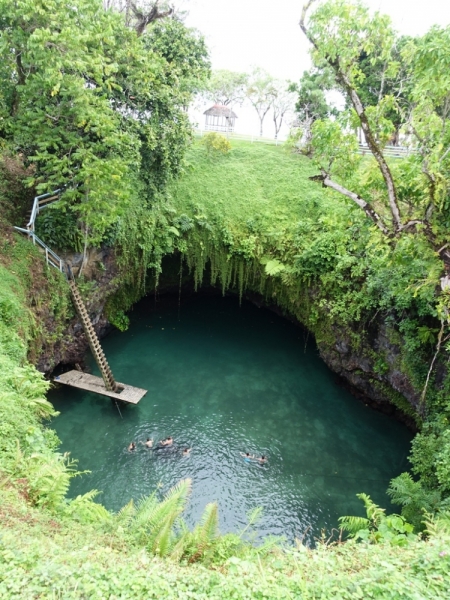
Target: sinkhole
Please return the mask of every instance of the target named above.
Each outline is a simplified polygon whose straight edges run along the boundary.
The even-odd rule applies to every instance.
[[[198,521],[207,502],[218,500],[221,532],[238,531],[246,525],[248,512],[258,506],[264,510],[255,532],[256,540],[269,535],[283,536],[290,542],[300,539],[311,545],[324,529],[330,532],[340,515],[364,515],[362,504],[355,496],[358,492],[369,493],[373,500],[390,511],[394,510],[385,492],[391,478],[408,469],[407,457],[412,434],[405,426],[390,417],[371,410],[336,383],[335,376],[320,359],[315,344],[301,328],[274,313],[237,297],[197,293],[178,300],[178,294],[143,298],[130,313],[131,324],[127,332],[114,331],[101,342],[116,379],[149,390],[138,406],[120,406],[120,412],[108,398],[64,387],[50,391],[49,398],[61,414],[51,424],[62,441],[62,449],[78,460],[80,469],[92,472],[71,481],[70,497],[95,489],[102,491],[99,500],[109,509],[117,511],[132,498],[136,500],[156,490],[161,496],[183,478],[192,478],[192,492],[184,518],[190,526]],[[143,444],[149,437],[156,441],[173,436],[173,448],[149,449]],[[267,464],[244,460],[240,454],[267,455]],[[86,357],[94,374],[99,374],[91,357]],[[136,452],[127,451],[131,440],[137,443]],[[193,448],[188,457],[182,455],[183,448]]]

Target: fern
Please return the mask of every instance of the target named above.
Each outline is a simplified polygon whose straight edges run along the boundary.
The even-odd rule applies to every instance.
[[[177,519],[184,510],[188,496],[191,490],[191,480],[187,479],[182,481],[171,489],[164,500],[157,505],[149,518],[148,525],[149,531],[147,539],[147,547],[152,551],[161,554],[162,548],[167,550],[169,540],[164,538],[165,535],[169,536]]]
[[[369,495],[362,493],[357,495],[357,497],[362,500],[364,504],[366,509],[367,517],[372,523],[374,527],[378,527],[381,521],[385,516],[385,509],[383,509],[373,502]]]
[[[163,556],[169,553],[169,550],[172,543],[173,537],[173,522],[172,518],[166,518],[163,525],[159,530],[156,536],[151,539],[148,544],[148,548],[156,554]]]
[[[358,538],[371,543],[388,542],[394,545],[405,545],[409,539],[414,538],[413,529],[413,525],[408,522],[401,516],[395,514],[387,516],[385,514],[385,510],[381,508],[371,500],[370,496],[363,494],[356,494],[363,501],[366,509],[367,518],[352,516],[345,516],[339,518],[341,528],[349,533],[351,537]]]
[[[280,273],[285,270],[285,265],[283,265],[280,261],[273,259],[268,262],[265,266],[265,271],[267,275],[272,276],[276,275]]]
[[[443,534],[450,535],[450,513],[446,512],[436,514],[432,514],[425,512],[424,521],[426,535],[427,534],[432,537],[438,536]]]
[[[247,524],[239,533],[239,537],[242,538],[246,532],[254,526],[260,518],[262,514],[263,510],[262,507],[256,507],[247,514],[247,520],[248,520]]]
[[[116,517],[117,522],[128,526],[130,533],[140,543],[144,543],[150,551],[162,555],[169,553],[174,537],[173,529],[176,522],[185,507],[188,496],[191,490],[191,479],[185,479],[180,482],[169,491],[163,501],[159,502],[156,497],[156,492],[138,502],[135,508],[131,502],[124,507]]]
[[[128,527],[136,513],[136,507],[132,498],[117,514],[115,517],[117,524],[124,527]]]
[[[415,526],[416,530],[421,530],[425,527],[422,515],[423,511],[433,513],[441,506],[441,493],[437,490],[429,490],[424,487],[421,482],[416,482],[409,473],[403,473],[391,481],[387,492],[393,503],[402,506],[402,515]]]
[[[216,543],[221,541],[218,529],[218,504],[216,502],[207,504],[199,523],[191,533],[185,523],[181,520],[181,534],[174,545],[170,554],[172,559],[179,561],[185,558],[191,563],[199,561],[205,562],[209,562],[214,554]]]
[[[180,519],[180,532],[178,538],[172,548],[170,553],[170,557],[174,560],[178,562],[182,559],[184,555],[189,554],[188,549],[192,546],[193,540],[193,535],[187,526],[184,520]]]
[[[76,498],[70,501],[65,511],[65,515],[76,519],[83,523],[104,523],[112,521],[112,515],[104,506],[93,501],[100,493],[98,490],[92,490],[85,494],[77,496]]]
[[[205,508],[201,521],[199,528],[199,534],[201,539],[208,543],[214,541],[218,534],[218,506],[217,502],[213,502],[208,504]]]
[[[369,530],[370,524],[369,519],[361,517],[353,516],[343,516],[338,519],[340,524],[340,528],[349,533],[351,537],[356,536],[360,531],[365,530]]]
[[[195,529],[193,533],[193,545],[195,549],[193,555],[190,557],[189,562],[195,562],[202,558],[204,559],[207,552],[214,543],[218,535],[218,506],[216,502],[210,503],[206,506],[199,525]]]
[[[81,472],[76,470],[77,461],[70,458],[68,452],[63,455],[55,453],[34,453],[28,458],[23,455],[18,447],[17,461],[21,461],[21,467],[22,475],[27,478],[29,483],[30,499],[36,504],[40,506],[44,506],[52,510],[56,510],[64,506],[65,498],[69,488],[71,479],[82,474],[88,473],[88,471]]]
[[[136,503],[135,511],[132,520],[130,524],[132,530],[140,530],[147,525],[158,503],[156,496],[156,492],[154,492],[147,497],[143,498]],[[130,513],[131,515],[131,508]]]

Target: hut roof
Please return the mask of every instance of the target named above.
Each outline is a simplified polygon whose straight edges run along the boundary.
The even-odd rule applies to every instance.
[[[229,108],[227,106],[215,104],[214,106],[202,113],[208,116],[221,116],[230,118],[237,118],[237,115]]]

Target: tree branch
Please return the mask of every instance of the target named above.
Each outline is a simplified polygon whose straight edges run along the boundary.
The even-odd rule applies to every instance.
[[[398,232],[404,231],[415,226],[419,224],[423,225],[426,223],[422,220],[417,219],[415,220],[411,220],[406,223],[399,228]]]
[[[137,21],[135,28],[137,35],[140,36],[144,33],[145,29],[151,22],[170,16],[173,12],[173,8],[160,13],[158,5],[160,0],[156,0],[149,13],[145,13],[137,7],[134,2],[130,2],[130,6]]]
[[[425,384],[420,399],[420,407],[423,415],[423,409],[428,385],[434,365],[440,351],[444,329],[445,324],[444,320],[441,320],[441,327],[438,335],[438,339],[435,353],[429,368]]]
[[[308,178],[314,181],[320,181],[324,187],[330,188],[347,197],[357,204],[377,226],[382,231],[384,235],[389,236],[391,235],[381,218],[371,205],[357,194],[349,190],[331,179],[326,171],[322,169],[320,175],[315,176]]]
[[[359,118],[365,139],[372,153],[378,164],[387,188],[389,204],[396,231],[399,231],[401,227],[401,221],[395,184],[389,167],[371,129],[366,113],[360,98],[345,74],[341,72],[338,58],[334,61],[329,61],[330,64],[336,63],[335,71],[337,79],[344,87],[349,95],[355,110]]]
[[[306,28],[305,22],[306,18],[306,14],[308,10],[309,10],[313,3],[314,3],[318,0],[308,0],[308,1],[303,7],[300,21],[299,23],[300,27],[309,41],[317,48],[316,44],[315,43],[310,37],[309,33]]]

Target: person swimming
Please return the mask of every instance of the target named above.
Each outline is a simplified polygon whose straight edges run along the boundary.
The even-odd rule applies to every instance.
[[[255,459],[255,456],[253,455],[249,455],[251,454],[247,452],[247,453],[240,452],[240,454],[244,459],[245,462],[250,462]]]
[[[135,450],[136,448],[136,444],[135,442],[131,442],[128,447],[128,451],[130,451],[130,452]]]
[[[173,444],[173,438],[170,436],[164,440],[160,440],[159,444],[162,446],[172,446]]]
[[[185,448],[182,453],[183,456],[189,456],[192,449],[190,448]]]
[[[262,455],[258,460],[259,464],[265,464],[267,461],[267,457],[264,455]]]
[[[146,442],[141,442],[142,444],[148,448],[152,448],[153,446],[153,439],[147,438]]]

